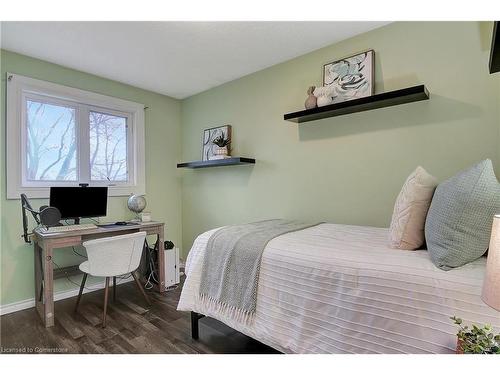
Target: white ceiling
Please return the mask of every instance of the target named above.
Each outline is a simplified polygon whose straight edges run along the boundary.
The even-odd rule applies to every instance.
[[[389,22],[1,22],[1,47],[16,52],[177,98],[181,99],[314,50],[384,25]]]

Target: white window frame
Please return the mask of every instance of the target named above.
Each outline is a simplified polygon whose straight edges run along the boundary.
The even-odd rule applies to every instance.
[[[81,183],[88,183],[92,186],[108,186],[108,196],[126,196],[132,193],[139,194],[145,194],[145,150],[144,105],[138,103],[35,79],[7,72],[7,126],[6,147],[7,161],[6,165],[7,199],[19,199],[22,192],[31,198],[49,198],[50,186],[77,186]],[[76,163],[81,180],[75,181],[26,181],[26,174],[26,99],[30,99],[75,108],[79,121],[75,121],[78,142],[77,153],[79,160],[90,160],[90,148],[82,147],[81,140],[90,136],[88,126],[77,126],[89,123],[89,112],[94,111],[127,118],[127,149],[128,181],[88,181],[85,177],[90,178],[90,164],[84,162]]]

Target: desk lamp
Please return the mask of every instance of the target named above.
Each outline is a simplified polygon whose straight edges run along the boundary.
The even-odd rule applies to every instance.
[[[482,295],[482,300],[487,304],[493,308],[500,311],[500,215],[495,215],[492,229],[490,242],[489,246],[486,273],[483,286]]]

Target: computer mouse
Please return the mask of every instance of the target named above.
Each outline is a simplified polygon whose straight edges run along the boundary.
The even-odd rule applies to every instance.
[[[114,224],[116,225],[127,225],[127,222],[123,221],[119,221]]]

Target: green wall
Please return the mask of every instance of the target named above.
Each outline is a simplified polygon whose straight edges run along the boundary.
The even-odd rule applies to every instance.
[[[33,297],[33,255],[31,247],[22,242],[19,200],[5,200],[5,71],[11,72],[142,103],[151,108],[146,113],[146,171],[148,207],[154,218],[167,222],[166,237],[182,247],[185,257],[196,235],[216,226],[274,217],[294,218],[364,225],[388,226],[394,201],[405,178],[419,164],[442,180],[484,158],[491,158],[500,177],[500,73],[490,76],[487,70],[492,22],[436,23],[425,22],[392,24],[228,83],[179,102],[171,98],[3,50],[0,56],[1,87],[0,184],[1,305]],[[428,85],[432,100],[301,124],[283,121],[283,114],[302,108],[308,85],[320,85],[322,64],[370,48],[376,51],[376,91],[380,92],[422,83]],[[257,158],[257,165],[249,166],[177,171],[174,165],[180,160],[199,160],[201,153],[202,129],[224,124],[233,124],[233,154]],[[110,198],[109,220],[132,217],[126,208],[126,197]],[[61,266],[77,263],[82,260],[66,249],[56,251],[55,260]],[[57,281],[57,290],[74,289],[74,285],[63,279]],[[34,206],[46,203],[39,199]]]
[[[1,119],[0,150],[1,160],[0,185],[1,267],[1,305],[34,297],[33,271],[33,254],[32,247],[21,240],[22,226],[19,200],[6,200],[5,181],[5,72],[10,72],[137,102],[142,103],[149,107],[145,113],[146,157],[146,196],[148,203],[147,210],[151,212],[154,220],[166,222],[165,238],[181,246],[181,184],[180,175],[175,166],[180,156],[180,122],[180,101],[174,99],[109,80],[3,50],[0,56],[1,86]],[[126,208],[126,197],[112,197],[108,204],[108,217],[103,219],[113,221],[134,216]],[[83,261],[69,249],[55,250],[55,262],[60,266],[76,264]],[[77,287],[64,279],[56,280],[56,292]],[[44,204],[47,200],[34,200],[34,208]],[[79,283],[79,278],[73,277],[74,282]]]
[[[500,118],[498,110],[500,102],[500,73],[490,76],[487,69],[491,37],[492,23],[464,22],[391,24],[220,86],[187,99],[182,103],[182,151],[184,160],[199,160],[202,129],[225,124],[233,125],[233,155],[256,157],[256,165],[185,171],[183,175],[183,249],[188,250],[194,238],[203,231],[222,225],[276,217],[293,218],[388,227],[395,199],[405,179],[417,165],[422,165],[432,174],[442,180],[484,158],[491,158],[500,177]],[[376,53],[376,93],[422,83],[426,84],[431,93],[431,100],[338,117],[298,125],[283,120],[283,114],[303,108],[307,86],[320,84],[322,64],[367,49],[374,49]]]

